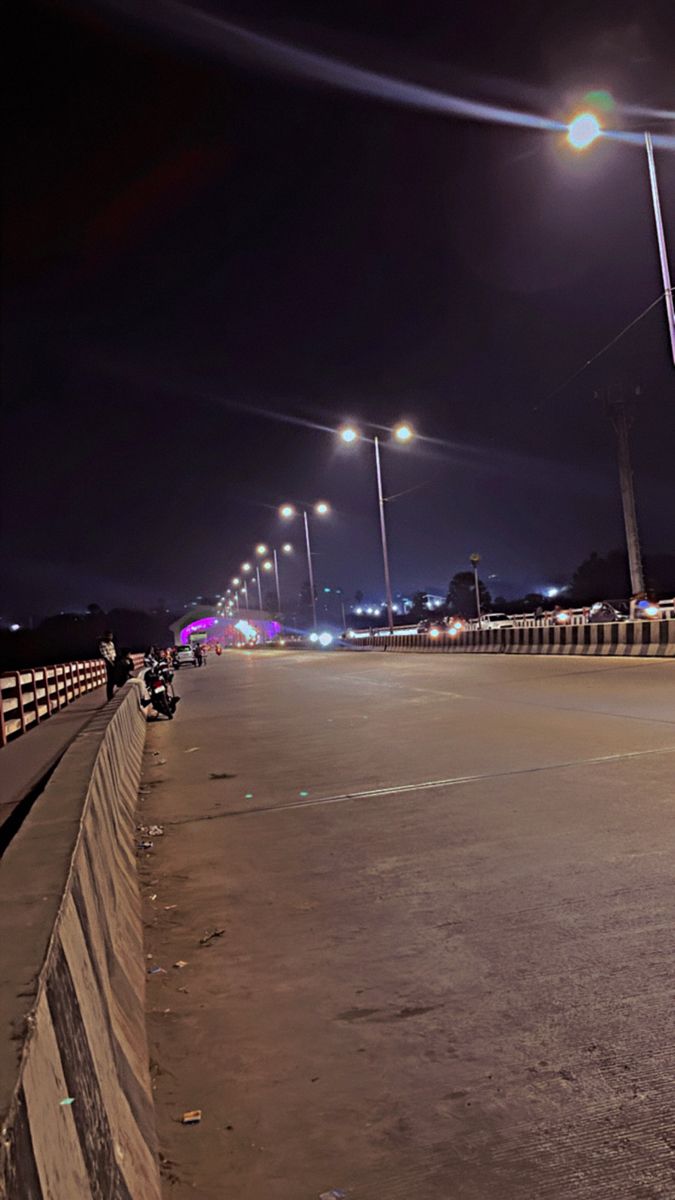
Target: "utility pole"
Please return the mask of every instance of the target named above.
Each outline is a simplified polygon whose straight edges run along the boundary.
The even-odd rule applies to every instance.
[[[474,576],[475,599],[476,605],[476,613],[478,625],[478,629],[482,630],[482,619],[479,587],[478,566],[481,555],[475,552],[470,555],[470,561],[472,564]]]
[[[394,623],[393,618],[393,605],[389,562],[383,490],[381,465],[380,460],[380,445],[378,435],[373,438],[374,445],[380,526],[385,586],[389,634],[393,634]]]
[[[644,579],[636,512],[633,475],[630,455],[629,430],[631,422],[624,397],[620,394],[609,397],[609,411],[616,435],[621,494],[632,591],[633,595],[644,591]]]

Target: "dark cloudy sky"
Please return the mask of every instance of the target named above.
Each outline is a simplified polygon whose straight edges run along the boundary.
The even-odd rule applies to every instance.
[[[162,28],[163,1],[137,0],[142,24],[110,5],[23,1],[13,16],[5,208],[2,616],[86,604],[177,602],[222,588],[254,540],[276,536],[275,506],[284,499],[329,499],[335,515],[315,532],[317,571],[322,583],[381,593],[373,472],[367,446],[339,451],[329,433],[259,415],[261,409],[331,427],[346,416],[387,426],[404,414],[429,441],[384,453],[388,508],[396,589],[444,585],[475,548],[501,588],[528,588],[562,578],[588,551],[622,544],[622,526],[611,433],[598,388],[641,385],[632,439],[642,540],[646,549],[675,552],[675,388],[662,306],[658,306],[609,353],[551,399],[549,394],[658,296],[661,286],[644,152],[607,141],[574,158],[558,134],[455,120],[332,90],[190,42]],[[674,108],[675,21],[671,0],[595,3],[519,0],[486,6],[471,2],[219,2],[208,12],[287,41],[429,86],[566,119],[579,92],[603,86],[624,103]],[[660,151],[658,166],[672,259],[675,255],[675,153]]]

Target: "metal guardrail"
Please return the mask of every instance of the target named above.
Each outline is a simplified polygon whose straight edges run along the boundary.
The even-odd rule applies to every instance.
[[[105,661],[101,658],[5,672],[0,675],[0,746],[5,746],[8,742],[25,733],[64,708],[81,696],[102,686],[106,681]],[[142,663],[143,655],[131,655],[137,670]]]

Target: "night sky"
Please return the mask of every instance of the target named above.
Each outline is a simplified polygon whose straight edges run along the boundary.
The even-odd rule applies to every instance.
[[[329,500],[335,513],[315,531],[317,582],[382,596],[372,461],[367,444],[346,450],[318,426],[336,427],[344,417],[386,427],[406,416],[424,439],[383,451],[395,591],[442,587],[477,548],[493,592],[517,593],[562,580],[589,551],[622,545],[623,530],[611,430],[598,388],[642,385],[632,435],[641,537],[645,550],[675,552],[675,388],[662,303],[574,383],[552,393],[662,292],[644,150],[606,140],[575,157],[559,133],[467,122],[325,87],[180,37],[162,27],[163,1],[136,0],[144,24],[104,3],[40,5],[24,0],[14,8],[6,123],[2,599],[3,619],[86,605],[176,605],[223,588],[256,539],[300,539],[300,528],[280,530],[274,509],[282,500]],[[265,34],[406,80],[566,121],[586,89],[604,87],[623,103],[673,109],[675,28],[672,0],[468,3],[326,0],[231,5],[223,0],[201,8]],[[656,159],[672,262],[675,266],[675,153],[662,149]]]

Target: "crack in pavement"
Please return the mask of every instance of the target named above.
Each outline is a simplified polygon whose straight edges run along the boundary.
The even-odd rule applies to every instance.
[[[176,826],[206,821],[289,811],[363,799],[376,798],[437,789],[483,781],[566,769],[574,767],[597,765],[662,754],[675,753],[675,745],[645,750],[627,752],[516,769],[446,778],[338,794],[277,805],[258,806],[199,816],[187,817],[165,822],[165,826]]]

